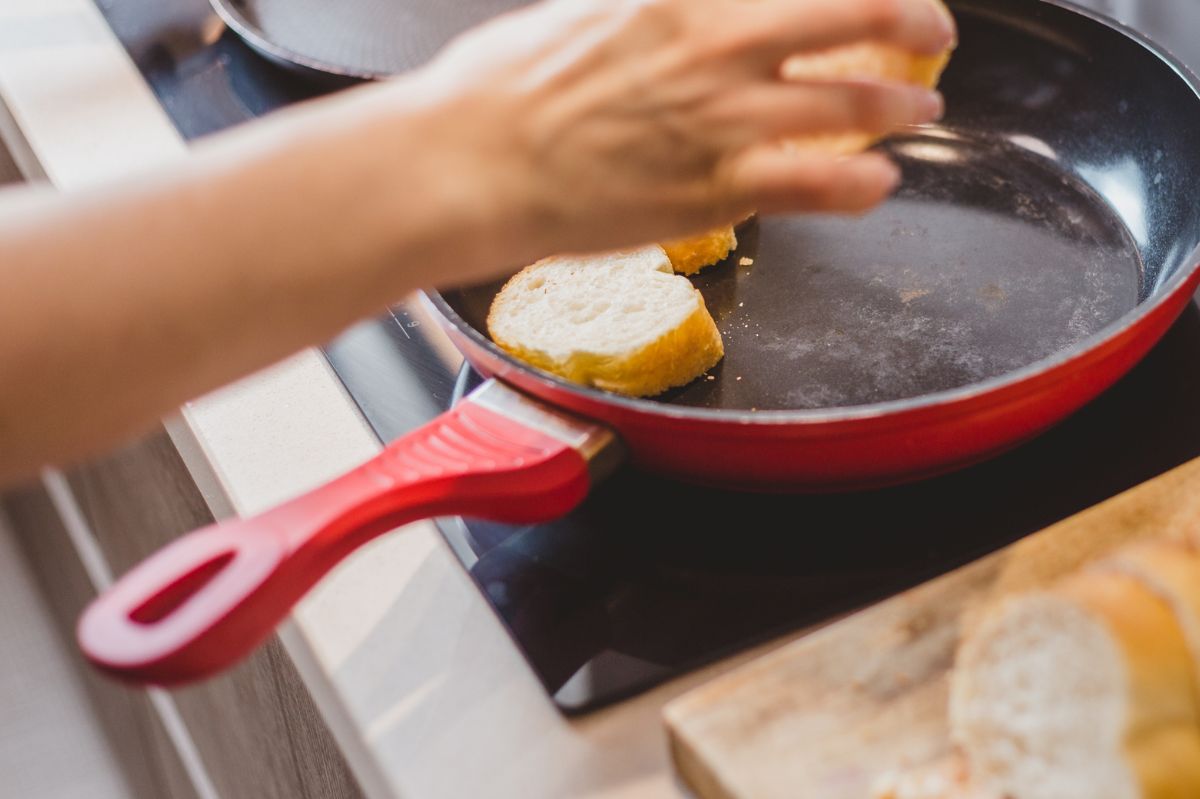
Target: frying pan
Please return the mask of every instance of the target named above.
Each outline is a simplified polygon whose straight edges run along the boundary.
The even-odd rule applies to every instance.
[[[128,573],[86,611],[77,630],[82,649],[97,667],[131,680],[171,684],[208,675],[246,654],[332,565],[373,536],[419,518],[460,514],[528,524],[565,514],[619,460],[688,481],[755,490],[812,491],[849,490],[921,478],[977,462],[1042,432],[1099,394],[1145,355],[1188,303],[1200,281],[1195,255],[1200,239],[1200,97],[1195,79],[1174,59],[1127,29],[1063,3],[1032,0],[958,0],[961,46],[943,80],[949,113],[941,125],[909,131],[884,145],[905,171],[904,188],[881,209],[860,220],[813,217],[763,220],[743,229],[735,256],[696,279],[727,341],[725,360],[709,375],[663,397],[633,400],[569,384],[515,361],[488,340],[483,321],[498,284],[426,295],[447,333],[473,366],[491,379],[432,423],[392,443],[375,459],[331,483],[255,518],[217,524],[183,537]]]

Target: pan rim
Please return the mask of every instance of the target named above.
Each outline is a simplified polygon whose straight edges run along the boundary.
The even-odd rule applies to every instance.
[[[548,389],[573,394],[582,399],[640,414],[685,421],[730,422],[752,425],[822,425],[894,417],[906,413],[958,405],[993,395],[1041,376],[1053,373],[1076,359],[1085,358],[1140,324],[1200,270],[1200,246],[1189,259],[1191,266],[1181,269],[1145,300],[1104,328],[1072,346],[1013,371],[955,388],[901,399],[859,405],[808,409],[766,409],[704,408],[618,394],[570,382],[525,363],[503,350],[459,315],[436,289],[421,290],[422,297],[433,310],[473,343]]]

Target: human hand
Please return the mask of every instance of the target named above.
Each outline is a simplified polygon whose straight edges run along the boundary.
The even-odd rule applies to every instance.
[[[497,19],[457,39],[416,79],[436,109],[421,157],[434,164],[463,216],[483,223],[488,250],[523,263],[553,252],[601,250],[682,236],[758,212],[859,212],[879,203],[895,186],[899,171],[880,154],[841,157],[790,151],[778,144],[785,138],[856,130],[882,134],[903,125],[929,121],[941,114],[941,97],[920,87],[874,82],[783,81],[779,67],[790,56],[863,41],[886,42],[919,54],[936,54],[951,44],[955,34],[951,19],[930,0],[550,0]]]

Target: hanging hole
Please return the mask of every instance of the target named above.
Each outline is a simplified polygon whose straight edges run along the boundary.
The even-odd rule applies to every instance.
[[[217,556],[194,568],[180,577],[134,609],[128,616],[135,622],[141,624],[152,624],[158,622],[173,612],[203,587],[232,561],[235,554],[231,551]]]

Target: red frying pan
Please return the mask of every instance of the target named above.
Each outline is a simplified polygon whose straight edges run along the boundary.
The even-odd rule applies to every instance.
[[[497,285],[428,295],[447,332],[473,365],[491,379],[451,411],[392,444],[373,460],[333,482],[258,517],[221,523],[185,536],[132,570],[84,613],[77,636],[91,662],[119,678],[169,684],[203,677],[231,664],[251,650],[330,567],[373,536],[419,518],[461,514],[521,524],[551,519],[573,508],[605,470],[621,460],[690,481],[755,490],[851,490],[935,475],[986,458],[1045,430],[1099,394],[1145,355],[1187,304],[1200,282],[1194,254],[1200,241],[1200,99],[1196,82],[1178,63],[1132,33],[1064,4],[1022,0],[962,0],[954,4],[962,43],[942,83],[951,111],[943,124],[896,137],[885,146],[905,170],[904,188],[883,208],[860,221],[815,217],[763,220],[745,229],[735,257],[695,279],[726,338],[726,357],[710,376],[662,397],[638,401],[574,386],[522,365],[490,343],[483,322]]]

